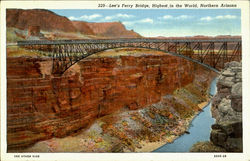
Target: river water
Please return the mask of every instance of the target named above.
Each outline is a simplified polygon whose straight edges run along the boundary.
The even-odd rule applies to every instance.
[[[189,152],[189,150],[193,144],[194,144],[201,141],[209,141],[210,137],[211,125],[214,124],[215,120],[216,119],[212,118],[211,111],[210,112],[211,107],[211,103],[209,103],[203,110],[205,111],[203,112],[202,112],[196,116],[193,120],[189,129],[190,134],[185,134],[176,139],[173,143],[169,144],[166,144],[155,150],[152,152]],[[216,84],[216,79],[215,79],[211,82],[210,89],[210,95],[215,95],[217,91]]]

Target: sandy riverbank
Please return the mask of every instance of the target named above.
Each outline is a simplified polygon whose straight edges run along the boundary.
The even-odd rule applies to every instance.
[[[174,140],[178,138],[182,135],[183,135],[185,131],[188,131],[190,125],[193,120],[200,112],[198,112],[191,116],[191,117],[186,119],[185,122],[186,122],[185,127],[179,127],[179,125],[176,129],[180,128],[182,129],[180,133],[177,135],[171,135],[157,142],[153,142],[143,141],[140,142],[141,148],[137,148],[136,147],[135,152],[153,152],[151,151],[155,150],[168,143],[170,143],[174,142]],[[197,105],[201,109],[205,108],[208,104],[209,102],[207,101],[205,102],[203,102]],[[183,130],[184,129],[186,130]]]
[[[178,136],[172,135],[170,136],[165,138],[165,139],[158,142],[150,142],[142,141],[139,143],[143,146],[140,148],[136,148],[135,152],[150,152],[166,144],[167,143],[172,143],[177,137],[178,139]]]

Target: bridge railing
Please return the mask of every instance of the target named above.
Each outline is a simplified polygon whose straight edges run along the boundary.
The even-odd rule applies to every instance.
[[[197,42],[208,43],[212,42],[216,43],[223,42],[241,42],[241,39],[198,39],[158,39],[138,38],[136,39],[90,39],[72,40],[35,40],[19,41],[16,43],[20,46],[25,45],[50,45],[69,44],[86,44],[91,43],[91,44],[110,43],[138,43],[142,42],[149,43],[149,42],[154,43],[164,43],[162,42],[177,43],[175,42],[184,43],[188,42],[192,43]]]

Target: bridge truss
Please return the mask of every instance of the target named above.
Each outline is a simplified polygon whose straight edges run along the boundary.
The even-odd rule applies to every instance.
[[[219,70],[223,68],[226,62],[235,61],[241,61],[242,57],[242,52],[241,39],[226,39],[204,40],[186,40],[152,39],[114,39],[116,40],[109,39],[105,40],[101,39],[99,40],[55,40],[51,41],[43,40],[21,41],[18,42],[18,45],[27,49],[40,51],[41,52],[46,53],[47,56],[52,57],[53,61],[53,68],[52,70],[53,74],[63,74],[66,70],[79,61],[85,58],[98,52],[104,51],[108,49],[121,48],[127,47],[140,48],[144,48],[156,50],[166,52],[173,55],[182,57],[192,61],[197,62],[203,65],[210,67],[214,69]]]

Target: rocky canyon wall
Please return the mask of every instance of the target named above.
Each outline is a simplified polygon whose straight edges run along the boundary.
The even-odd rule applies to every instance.
[[[237,62],[231,62],[227,63],[225,68],[222,72],[218,79],[217,87],[218,91],[213,101],[213,105],[211,111],[212,111],[212,115],[216,120],[216,124],[213,125],[210,137],[211,142],[215,145],[220,146],[226,149],[226,151],[233,152],[242,152],[243,148],[242,144],[242,68],[241,63]]]
[[[214,97],[212,101],[212,106],[211,110],[212,114],[212,117],[216,119],[216,123],[212,125],[212,130],[210,134],[210,142],[200,142],[194,145],[189,151],[196,152],[243,152],[242,127],[242,66],[240,62],[232,62],[226,63],[225,68],[220,74],[217,81],[217,93]]]
[[[55,77],[50,74],[52,67],[52,60],[45,58],[35,58],[25,57],[7,58],[7,139],[8,149],[18,149],[32,144],[40,140],[56,137],[63,137],[87,127],[97,118],[105,115],[113,113],[123,108],[131,110],[142,108],[153,103],[159,102],[163,95],[170,94],[177,89],[193,82],[195,76],[204,73],[205,69],[196,64],[180,58],[168,55],[150,55],[146,56],[122,56],[113,58],[109,57],[85,59],[79,62],[73,66],[60,77]]]

